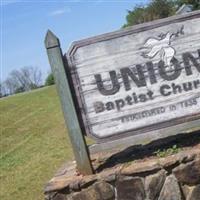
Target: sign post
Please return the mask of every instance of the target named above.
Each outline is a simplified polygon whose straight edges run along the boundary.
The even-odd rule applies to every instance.
[[[46,47],[49,60],[55,80],[57,89],[59,95],[62,108],[66,125],[68,129],[69,138],[70,138],[73,150],[77,165],[78,170],[83,174],[92,174],[93,172],[89,155],[85,140],[79,124],[72,97],[66,73],[65,68],[63,61],[63,57],[58,38],[50,31],[48,31],[45,40],[45,45]]]

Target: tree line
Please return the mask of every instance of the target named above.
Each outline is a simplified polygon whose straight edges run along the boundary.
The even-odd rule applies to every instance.
[[[146,22],[152,21],[158,19],[165,18],[176,14],[176,12],[183,4],[190,5],[192,6],[192,10],[199,10],[200,8],[200,0],[150,0],[148,4],[142,5],[138,5],[131,10],[128,10],[128,12],[126,18],[126,22],[123,26],[123,28],[134,25]]]
[[[51,85],[54,84],[54,79],[52,73],[51,73],[46,77],[45,82],[42,80],[42,74],[40,69],[36,67],[31,66],[27,66],[19,69],[13,70],[10,72],[6,80],[0,83],[0,97],[2,97],[14,94],[32,90],[45,86]]]

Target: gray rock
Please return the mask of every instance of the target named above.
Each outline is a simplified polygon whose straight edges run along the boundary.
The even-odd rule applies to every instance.
[[[187,196],[188,198],[191,194],[194,188],[194,186],[182,185],[181,186],[182,192],[184,196],[185,200],[187,199]]]
[[[96,190],[97,191],[100,193],[101,199],[102,200],[111,200],[115,199],[115,192],[113,187],[109,184],[105,182],[101,182],[94,184],[94,187]]]
[[[45,200],[53,200],[54,198],[57,194],[56,192],[51,192],[46,194],[45,195]]]
[[[193,190],[191,194],[187,199],[188,200],[199,200],[200,198],[200,185],[197,185]]]
[[[179,162],[179,158],[175,155],[170,155],[172,156],[161,158],[159,160],[159,164],[165,169],[166,169],[178,164]]]
[[[158,197],[162,188],[163,185],[165,181],[166,175],[166,174],[165,170],[162,170],[156,174],[148,176],[147,178],[146,176],[145,182],[145,186],[147,197],[147,199],[152,200],[158,199]]]
[[[171,175],[167,177],[165,181],[164,185],[162,189],[158,200],[181,200],[181,194],[179,186],[177,180],[174,175]]]
[[[75,193],[70,196],[69,195],[67,200],[89,200],[87,199],[95,200],[99,200],[100,198],[99,192],[98,194],[94,189],[95,188],[91,188],[86,191],[88,192],[84,191]]]
[[[120,172],[123,176],[124,175],[128,176],[137,174],[141,173],[145,173],[153,171],[157,171],[161,169],[161,165],[157,161],[147,160],[149,161],[145,161],[141,163],[137,162],[139,163],[131,163],[130,165],[123,168],[122,169]]]
[[[78,181],[73,181],[75,182],[71,182],[69,185],[69,188],[74,191],[80,191],[80,182]]]
[[[200,159],[196,160],[187,164],[182,164],[174,169],[173,172],[176,177],[178,180],[180,182],[184,184],[193,185],[199,184],[200,182]]]
[[[84,190],[80,192],[74,194],[69,198],[67,199],[72,200],[113,200],[115,199],[115,195],[113,187],[109,184],[105,182],[97,182],[92,186],[87,189]]]
[[[145,193],[143,181],[141,178],[137,177],[120,177],[117,181],[116,187],[117,191],[117,199],[120,200],[144,200],[145,198]]]
[[[197,155],[192,153],[186,154],[184,153],[186,152],[181,152],[180,154],[179,152],[179,156],[180,162],[181,162],[185,163],[190,162],[194,160],[195,160],[196,156]]]
[[[64,193],[58,192],[51,192],[46,194],[45,193],[45,198],[43,199],[48,200],[68,200],[68,195]]]
[[[93,184],[97,181],[97,177],[93,175],[89,175],[91,176],[85,176],[79,183],[81,189],[86,188]]]
[[[105,176],[103,180],[106,182],[111,183],[115,182],[116,178],[116,174],[112,174],[112,175],[106,177]]]

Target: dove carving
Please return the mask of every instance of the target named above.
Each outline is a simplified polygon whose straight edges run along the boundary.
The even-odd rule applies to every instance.
[[[176,52],[174,48],[171,45],[172,40],[180,36],[180,35],[184,35],[184,26],[182,25],[178,31],[172,33],[168,32],[165,34],[161,34],[157,37],[159,38],[150,38],[145,42],[143,47],[142,48],[142,49],[146,49],[148,51],[143,52],[142,55],[144,58],[149,58],[151,59],[155,57],[156,56],[160,56],[160,60],[162,60],[165,64],[167,66],[171,66],[171,61],[174,56],[175,56]]]
[[[170,46],[171,42],[170,40],[173,34],[167,33],[166,35],[160,36],[162,37],[161,39],[149,38],[145,43],[143,48],[145,48],[149,50],[148,52],[142,54],[144,55],[141,56],[152,59],[153,58],[157,55],[159,54],[160,55],[160,59],[163,60],[164,63],[169,66],[171,61],[175,54],[175,52],[174,48]]]

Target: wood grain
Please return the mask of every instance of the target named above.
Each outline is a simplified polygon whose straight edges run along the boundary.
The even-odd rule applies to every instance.
[[[200,56],[198,51],[200,48],[200,11],[196,11],[185,15],[177,16],[148,23],[136,26],[126,29],[76,42],[72,46],[66,55],[69,65],[67,69],[72,79],[74,91],[77,97],[78,105],[81,111],[81,117],[87,134],[100,142],[135,134],[141,134],[145,128],[157,130],[164,126],[165,127],[181,123],[186,119],[189,121],[200,118],[200,84],[191,90],[167,96],[163,96],[160,90],[162,85],[168,85],[172,89],[172,85],[180,85],[182,88],[184,84],[197,82],[200,81],[200,69],[191,62],[190,63],[192,74],[188,75],[186,65],[183,60],[183,54],[189,52],[195,59],[198,65],[200,65]],[[158,53],[151,58],[142,56],[148,49],[143,47],[152,39],[157,40],[158,42],[167,38],[168,33],[170,36],[170,42],[166,46],[166,42],[162,42],[162,50],[167,55],[168,52],[175,52],[173,57],[177,59],[180,66],[181,75],[171,81],[163,79],[159,71],[158,64],[160,60],[169,60],[169,56],[161,56],[160,46],[156,44],[157,49]],[[107,110],[97,113],[94,104],[96,102],[101,102],[105,105],[109,102],[115,102],[120,99],[124,99],[127,95],[131,96],[134,92],[138,96],[142,94],[146,94],[149,90],[153,92],[153,100],[149,100],[145,102],[134,103],[131,105],[127,105],[120,109]],[[122,75],[120,70],[126,67],[130,68],[137,77],[138,75],[135,66],[140,64],[143,71],[146,82],[146,87],[138,87],[135,82],[129,79],[131,90],[126,90]],[[120,89],[117,93],[110,95],[102,95],[98,89],[94,74],[100,74],[102,78],[102,83],[107,90],[112,88],[109,72],[115,70],[120,87]],[[153,62],[157,83],[152,84],[149,75],[146,64],[148,62]],[[145,117],[138,117],[155,109],[158,110],[161,108],[166,110],[163,113]],[[173,74],[176,70],[173,66],[165,65],[167,74]],[[134,116],[138,118],[133,120]]]
[[[51,65],[52,71],[55,78],[57,90],[59,95],[61,104],[66,125],[68,129],[69,138],[70,138],[76,161],[78,170],[83,174],[92,174],[93,172],[88,151],[83,134],[80,127],[74,103],[69,85],[66,73],[65,72],[65,67],[63,61],[63,56],[60,47],[59,41],[57,37],[50,31],[48,31],[45,40],[45,44],[47,51],[48,56],[50,65]]]

